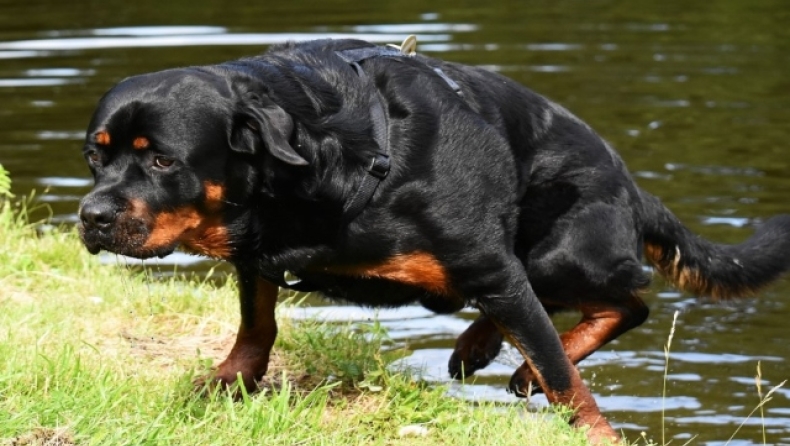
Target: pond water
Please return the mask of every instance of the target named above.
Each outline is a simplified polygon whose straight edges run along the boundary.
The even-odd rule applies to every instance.
[[[0,163],[12,173],[16,194],[37,190],[37,201],[48,204],[57,222],[74,223],[78,200],[92,185],[80,153],[84,129],[99,96],[124,76],[176,66],[214,63],[263,51],[268,44],[293,39],[350,36],[381,42],[399,42],[407,34],[418,34],[420,52],[455,61],[484,66],[512,77],[566,106],[593,126],[619,150],[642,188],[660,197],[693,230],[716,241],[737,242],[751,234],[753,225],[772,215],[790,211],[790,26],[790,5],[784,0],[695,2],[672,0],[653,2],[559,0],[552,2],[492,0],[477,2],[461,0],[364,2],[340,1],[242,2],[121,0],[52,2],[44,0],[0,1]],[[642,431],[659,440],[663,407],[668,436],[676,444],[724,445],[742,423],[731,445],[763,444],[763,429],[769,444],[790,444],[790,388],[778,389],[761,416],[746,417],[759,402],[753,375],[761,361],[764,390],[790,377],[790,283],[783,281],[763,291],[755,298],[717,306],[677,292],[657,277],[646,298],[651,310],[650,321],[610,344],[581,364],[582,372],[613,424],[635,439]],[[475,316],[474,311],[439,317],[417,307],[376,313],[396,341],[407,345],[414,353],[405,362],[423,369],[427,379],[447,382],[446,364],[455,338]],[[517,358],[507,351],[473,383],[452,387],[452,394],[464,398],[517,402],[504,390]],[[368,320],[374,314],[349,307],[326,307],[319,301],[303,312],[327,318]],[[207,271],[214,263],[193,257],[176,255],[152,264],[166,275],[176,263],[180,270]],[[665,343],[676,311],[679,315],[670,361],[666,397],[662,397]],[[572,314],[556,318],[559,327],[567,327],[575,321]],[[538,396],[531,404],[546,403]]]

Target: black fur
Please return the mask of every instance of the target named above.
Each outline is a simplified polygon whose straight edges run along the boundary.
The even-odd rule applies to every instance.
[[[370,306],[397,306],[418,302],[438,312],[452,312],[470,304],[482,310],[480,350],[457,351],[450,369],[455,376],[486,365],[498,350],[503,334],[526,356],[523,380],[535,379],[553,402],[571,405],[577,410],[576,424],[591,424],[590,439],[616,438],[580,380],[544,310],[577,309],[594,317],[601,308],[613,311],[618,325],[597,339],[602,344],[643,321],[648,311],[636,294],[650,282],[640,263],[645,242],[650,248],[648,258],[673,279],[695,290],[725,290],[730,295],[757,288],[788,269],[790,217],[772,219],[756,237],[737,248],[714,246],[691,234],[654,198],[637,188],[620,157],[587,125],[560,106],[505,77],[487,70],[421,57],[374,57],[361,63],[365,76],[359,76],[335,51],[372,45],[364,42],[327,40],[275,46],[265,55],[216,65],[171,70],[127,78],[104,96],[89,127],[85,153],[96,179],[96,188],[81,202],[82,238],[93,253],[101,249],[141,257],[166,254],[179,246],[227,260],[236,265],[241,281],[242,322],[236,346],[217,374],[228,385],[241,370],[246,385],[266,371],[265,360],[256,362],[239,352],[257,342],[270,345],[276,330],[272,314],[262,313],[271,287],[255,280],[290,271],[328,296]],[[386,110],[392,169],[362,213],[345,225],[343,210],[365,176],[370,157],[377,152],[369,106],[376,96]],[[461,87],[461,97],[433,69],[438,67]],[[132,150],[132,139],[143,135],[151,144],[144,150]],[[570,358],[575,362],[599,346],[590,344]]]

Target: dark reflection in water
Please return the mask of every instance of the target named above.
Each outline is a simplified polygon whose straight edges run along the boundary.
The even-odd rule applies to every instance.
[[[114,83],[128,75],[176,66],[212,63],[259,52],[269,44],[289,39],[351,35],[380,42],[400,41],[408,32],[418,34],[422,53],[497,70],[562,103],[592,125],[621,152],[641,186],[660,197],[692,229],[712,239],[731,243],[749,236],[754,224],[773,214],[789,211],[790,131],[790,5],[785,1],[638,2],[616,1],[471,1],[305,2],[246,2],[233,5],[205,0],[69,2],[0,0],[0,163],[14,175],[16,193],[39,190],[38,199],[51,207],[57,221],[73,222],[76,204],[92,184],[79,153],[84,127],[99,96]],[[645,430],[650,438],[660,438],[661,410],[665,408],[668,433],[675,443],[724,444],[740,424],[745,424],[731,444],[761,444],[764,425],[769,444],[790,444],[790,389],[779,389],[765,410],[765,418],[745,418],[758,402],[753,376],[760,360],[766,387],[790,377],[790,330],[790,284],[783,282],[759,294],[758,298],[716,306],[676,292],[658,279],[646,298],[653,314],[648,322],[582,363],[582,371],[609,417],[633,439]],[[439,317],[414,307],[395,312],[378,312],[394,339],[415,351],[404,365],[422,368],[425,378],[446,383],[446,364],[454,338],[476,316],[471,312]],[[465,398],[514,401],[503,389],[518,357],[507,351],[473,383],[452,386],[451,393]],[[297,312],[297,316],[321,311],[325,318],[368,320],[374,314],[351,308],[318,306]],[[153,264],[166,275],[175,263],[182,269],[206,272],[212,263],[178,254]],[[674,311],[681,311],[670,358],[667,396],[663,399],[664,347]],[[573,315],[560,315],[556,324],[566,328],[576,320]]]

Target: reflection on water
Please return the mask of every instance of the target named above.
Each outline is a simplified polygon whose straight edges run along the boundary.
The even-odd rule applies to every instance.
[[[411,1],[368,2],[248,2],[231,5],[203,0],[162,2],[109,0],[100,7],[85,1],[59,3],[35,0],[24,2],[0,2],[0,161],[13,174],[17,193],[38,189],[38,200],[49,205],[57,222],[73,223],[78,200],[92,184],[79,152],[85,127],[97,99],[113,84],[127,75],[177,66],[213,63],[260,52],[267,45],[287,40],[347,36],[379,42],[400,42],[406,33],[418,34],[422,52],[499,71],[564,104],[588,122],[619,149],[641,186],[660,197],[692,229],[714,239],[731,243],[747,238],[755,224],[774,214],[788,212],[790,158],[787,124],[790,120],[790,26],[790,10],[783,1],[657,2],[507,2],[500,0],[473,3],[439,0],[429,6]],[[746,417],[759,401],[754,381],[756,363],[761,360],[765,389],[790,377],[787,322],[790,317],[790,286],[786,281],[761,293],[754,299],[717,305],[678,293],[658,278],[646,298],[652,313],[649,321],[581,363],[582,373],[613,422],[633,439],[645,430],[651,438],[660,438],[661,410],[665,408],[668,434],[677,443],[724,444],[741,423],[745,424],[731,445],[761,444],[763,425],[770,444],[790,444],[790,390],[780,389],[765,409],[765,417]],[[397,345],[406,345],[414,353],[395,366],[420,370],[425,379],[449,384],[451,395],[472,400],[518,401],[503,390],[520,357],[508,348],[472,382],[449,383],[446,366],[455,338],[476,317],[473,311],[440,317],[420,308],[372,311],[335,306],[314,298],[311,307],[289,310],[296,318],[317,316],[328,320],[381,321]],[[177,270],[207,273],[216,264],[182,253],[146,263],[165,276]],[[681,311],[670,357],[667,395],[663,396],[664,346],[675,310]],[[573,324],[577,316],[562,314],[555,321],[563,330]],[[103,262],[126,263],[121,256],[103,255]],[[231,272],[226,265],[212,271],[217,276]],[[543,405],[546,399],[537,395],[530,404]]]

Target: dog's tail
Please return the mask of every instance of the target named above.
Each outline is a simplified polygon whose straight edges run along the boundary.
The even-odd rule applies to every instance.
[[[657,198],[641,190],[643,199],[643,226],[645,257],[660,273],[679,288],[697,295],[719,299],[752,295],[759,289],[776,279],[790,269],[790,215],[779,215],[768,220],[758,227],[755,234],[744,242],[736,245],[714,244],[690,232]]]

